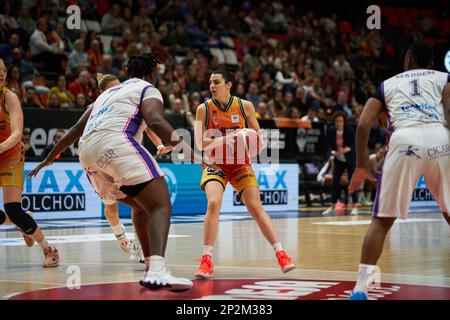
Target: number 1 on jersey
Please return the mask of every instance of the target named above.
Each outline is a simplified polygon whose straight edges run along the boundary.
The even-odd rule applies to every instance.
[[[419,83],[418,79],[417,79],[410,81],[410,85],[412,86],[412,93],[409,95],[413,97],[417,96],[421,96],[421,94],[419,90]]]

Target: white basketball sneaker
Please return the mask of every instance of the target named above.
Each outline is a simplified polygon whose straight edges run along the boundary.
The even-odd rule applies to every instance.
[[[166,265],[161,271],[155,272],[150,270],[146,270],[144,276],[140,281],[140,285],[147,288],[152,290],[161,289],[178,292],[185,291],[189,289],[193,286],[193,282],[191,280],[184,278],[179,278],[173,277],[167,267]]]
[[[137,244],[134,242],[130,240],[131,246],[130,256],[130,260],[134,260],[139,262],[140,263],[145,263],[144,258],[142,250],[139,244]]]

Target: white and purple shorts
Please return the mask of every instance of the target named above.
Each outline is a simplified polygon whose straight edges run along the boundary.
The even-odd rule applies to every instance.
[[[404,128],[397,131],[392,134],[382,170],[382,175],[379,181],[373,213],[374,217],[402,218],[406,220],[413,192],[419,179],[423,174],[427,186],[438,204],[441,211],[450,215],[450,130],[440,124],[418,126],[413,128]]]
[[[84,169],[90,182],[105,204],[110,204],[127,196],[118,189],[122,186],[131,186],[155,179],[164,176],[157,163],[149,152],[137,141],[132,136],[107,133],[92,133],[91,137],[82,146],[79,153],[80,163]]]

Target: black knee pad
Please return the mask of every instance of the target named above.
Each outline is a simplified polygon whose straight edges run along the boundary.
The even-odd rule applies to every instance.
[[[4,211],[0,210],[0,225],[1,225],[5,222],[6,218],[6,215]]]
[[[15,203],[5,203],[4,205],[5,211],[12,223],[13,223],[22,230],[25,234],[30,235],[34,233],[38,227],[34,219],[27,214],[23,211],[20,203],[13,202]]]

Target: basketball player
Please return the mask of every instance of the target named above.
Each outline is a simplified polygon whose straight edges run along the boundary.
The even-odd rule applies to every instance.
[[[118,203],[114,201],[104,203],[105,205],[104,214],[115,235],[121,249],[123,251],[130,254],[130,258],[137,258],[139,262],[144,262],[140,246],[127,238],[125,231],[125,227],[120,222],[118,210]],[[85,128],[88,117],[84,117],[82,116],[78,122],[68,130],[65,134],[52,149],[44,160],[34,169],[29,173],[28,177],[36,176],[39,171],[46,166],[51,165],[59,154],[65,150],[80,138]],[[120,81],[113,75],[108,74],[104,75],[97,72],[97,80],[100,93],[112,87],[119,85]],[[168,152],[173,148],[169,147],[164,147],[161,140],[147,127],[145,131],[153,143],[157,146],[158,151],[157,155],[163,154]],[[93,104],[88,107],[84,114],[90,113],[93,106]]]
[[[369,285],[375,272],[376,264],[381,254],[385,238],[396,218],[407,218],[412,193],[420,176],[424,175],[426,183],[438,204],[446,220],[450,224],[449,212],[450,208],[450,179],[447,172],[450,167],[450,132],[448,128],[450,121],[450,78],[448,74],[431,69],[433,64],[433,48],[426,43],[416,42],[407,51],[404,62],[405,71],[381,83],[376,96],[367,101],[358,126],[356,139],[357,167],[349,186],[349,192],[353,192],[366,179],[375,180],[366,168],[367,158],[366,150],[370,129],[383,111],[387,111],[390,121],[391,136],[377,191],[372,220],[363,244],[357,283],[350,297],[351,300],[366,300]]]
[[[205,191],[207,199],[207,210],[204,223],[203,256],[200,260],[200,265],[195,275],[198,279],[208,279],[213,273],[213,263],[211,257],[217,235],[219,223],[219,215],[222,203],[222,198],[226,186],[229,181],[233,187],[240,195],[250,214],[255,220],[264,236],[274,249],[283,273],[293,270],[295,266],[291,258],[287,255],[277,237],[275,229],[270,218],[265,211],[261,203],[259,187],[249,159],[245,156],[245,164],[238,164],[227,161],[221,163],[215,159],[218,169],[204,166],[200,186]],[[234,141],[234,131],[225,137],[226,132],[247,127],[257,131],[262,139],[260,128],[255,115],[255,109],[251,102],[231,95],[230,91],[232,86],[231,77],[226,70],[217,70],[210,75],[210,90],[213,97],[197,107],[196,115],[195,138],[197,147],[201,150],[211,149],[213,145],[229,144],[229,140]],[[218,130],[222,133],[222,137],[204,137],[212,129]]]
[[[29,247],[36,241],[42,249],[45,257],[43,267],[55,267],[59,265],[59,255],[56,248],[49,245],[42,232],[32,217],[23,211],[21,204],[23,185],[24,159],[23,148],[21,143],[23,128],[23,113],[17,95],[8,89],[5,84],[6,81],[7,69],[2,59],[0,59],[0,168],[0,184],[3,194],[4,211],[0,210],[0,224],[12,222],[15,225],[26,235],[25,239]],[[31,243],[26,240],[31,238]]]
[[[80,162],[94,188],[103,200],[110,201],[120,200],[131,205],[135,209],[133,217],[135,228],[144,253],[146,268],[144,276],[140,281],[141,285],[151,289],[166,288],[173,290],[182,290],[191,288],[193,283],[187,279],[173,277],[168,270],[164,257],[170,225],[171,205],[167,184],[159,167],[151,155],[138,141],[142,141],[142,136],[145,126],[149,127],[164,141],[174,146],[182,142],[180,138],[172,139],[173,128],[164,118],[162,94],[151,84],[155,79],[158,60],[153,54],[130,56],[126,65],[129,80],[102,93],[95,102],[79,143],[79,152]],[[187,149],[193,154],[192,148]]]

